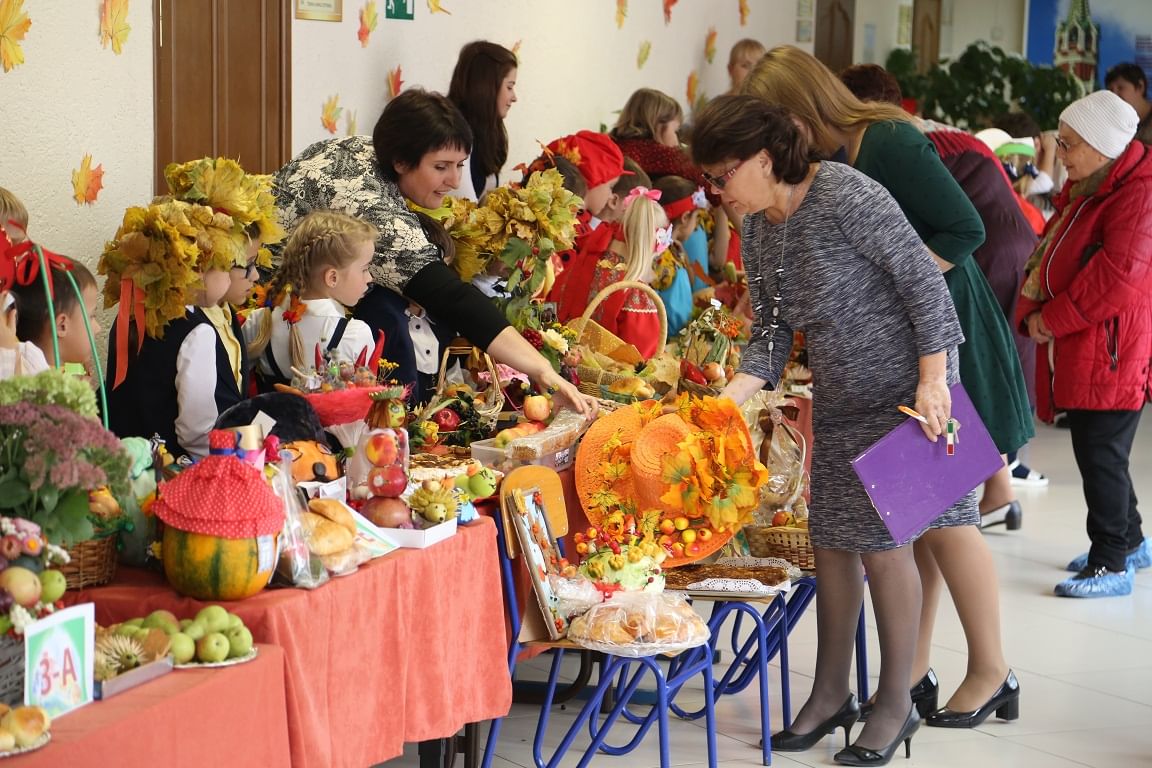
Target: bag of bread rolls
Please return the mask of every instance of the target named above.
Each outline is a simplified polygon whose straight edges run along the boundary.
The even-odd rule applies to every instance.
[[[567,635],[569,639],[586,648],[614,655],[635,658],[660,654],[675,655],[685,650],[705,644],[710,640],[710,629],[681,594],[665,592],[617,592],[570,623]]]

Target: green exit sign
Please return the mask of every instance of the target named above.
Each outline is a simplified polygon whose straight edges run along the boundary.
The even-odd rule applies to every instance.
[[[385,16],[387,19],[408,20],[413,20],[414,16],[414,4],[415,0],[386,0],[385,9]]]

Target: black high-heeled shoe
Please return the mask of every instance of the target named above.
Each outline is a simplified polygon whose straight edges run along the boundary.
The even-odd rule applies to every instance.
[[[911,706],[907,717],[899,732],[893,741],[879,750],[875,750],[854,744],[848,746],[834,755],[834,760],[841,765],[858,766],[880,766],[887,765],[892,758],[899,744],[904,742],[906,759],[910,757],[910,744],[912,737],[919,728],[921,721],[916,706]]]
[[[934,670],[930,668],[927,672],[910,690],[911,699],[919,714],[923,719],[938,708],[939,682]],[[869,701],[860,705],[860,721],[865,721],[874,707],[874,702]]]
[[[1012,671],[1010,671],[1004,682],[984,705],[974,711],[966,712],[957,712],[944,708],[931,713],[926,718],[926,724],[933,727],[956,728],[972,728],[982,724],[994,711],[998,718],[1010,721],[1019,718],[1019,708],[1020,686]]]
[[[980,524],[981,531],[1002,524],[1010,531],[1019,530],[1022,525],[1022,507],[1017,499],[1006,504],[982,514]]]
[[[855,695],[851,693],[839,710],[808,733],[796,734],[789,729],[771,735],[771,747],[773,751],[786,752],[800,752],[809,749],[825,736],[834,732],[838,728],[843,728],[845,733],[845,746],[849,743],[851,727],[858,721],[859,708]]]

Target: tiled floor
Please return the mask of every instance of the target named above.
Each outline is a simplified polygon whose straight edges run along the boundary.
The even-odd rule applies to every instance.
[[[1022,685],[1021,718],[1012,724],[993,720],[972,731],[922,728],[914,738],[911,761],[898,754],[891,764],[911,768],[1062,768],[1067,765],[1118,768],[1152,765],[1152,570],[1139,573],[1131,597],[1090,600],[1061,599],[1052,595],[1052,586],[1064,577],[1063,564],[1086,548],[1082,494],[1067,431],[1041,426],[1027,462],[1048,474],[1052,481],[1047,489],[1020,489],[1025,512],[1023,530],[986,534],[999,570],[1006,653]],[[758,699],[753,686],[743,693],[717,702],[719,765],[723,766],[759,766]],[[942,682],[942,701],[962,677],[965,664],[963,636],[950,603],[943,604],[938,618],[933,664]],[[537,709],[517,704],[503,725],[495,768],[530,767]],[[791,636],[793,707],[798,708],[810,689],[816,642],[814,612],[810,611]],[[679,766],[706,766],[705,738],[701,723],[672,719],[671,762]],[[1146,413],[1133,451],[1132,466],[1138,493],[1152,511],[1152,414]],[[773,765],[784,768],[833,765],[832,755],[843,743],[830,736],[806,753],[773,755]],[[625,757],[596,756],[593,766],[640,768],[659,764],[654,730],[638,750]],[[574,715],[570,710],[555,712],[546,745],[555,746]],[[777,669],[772,667],[772,727],[780,728]],[[417,765],[414,747],[388,766]],[[687,701],[702,701],[698,688],[681,694]],[[543,667],[531,664],[524,674],[543,677]],[[872,636],[873,665],[879,660]],[[576,765],[578,753],[562,765]]]

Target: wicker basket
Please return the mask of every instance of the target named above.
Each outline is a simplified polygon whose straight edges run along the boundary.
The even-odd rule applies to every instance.
[[[745,526],[743,529],[747,537],[752,555],[756,557],[777,557],[785,559],[803,570],[811,570],[815,568],[814,554],[808,529],[782,526]]]
[[[24,641],[22,636],[18,638],[5,634],[0,637],[0,703],[13,707],[24,704],[24,678],[25,664]]]
[[[451,356],[469,355],[469,369],[474,364],[478,367],[482,366],[489,374],[491,385],[474,399],[473,405],[478,416],[481,428],[489,433],[494,432],[505,403],[503,388],[499,384],[499,375],[495,362],[489,355],[462,339],[457,339],[443,350],[437,385],[435,395],[422,412],[420,418],[424,418],[422,414],[428,412],[449,397],[446,393],[448,384],[446,377],[450,364]]]
[[[611,295],[622,290],[635,289],[647,294],[655,305],[660,326],[657,356],[664,351],[668,330],[666,309],[658,293],[647,284],[637,281],[620,281],[609,285],[596,294],[589,303],[581,317],[572,320],[567,324],[578,333],[577,342],[605,354],[628,344],[592,320],[592,316],[600,305]],[[581,364],[576,368],[580,381],[579,388],[581,392],[598,398],[603,396],[601,385],[607,386],[624,379],[634,377],[634,373],[615,373]]]
[[[109,583],[115,574],[117,562],[117,536],[107,536],[102,538],[92,539],[75,544],[67,550],[70,562],[60,567],[66,578],[67,589],[77,590],[92,586],[99,586]]]

